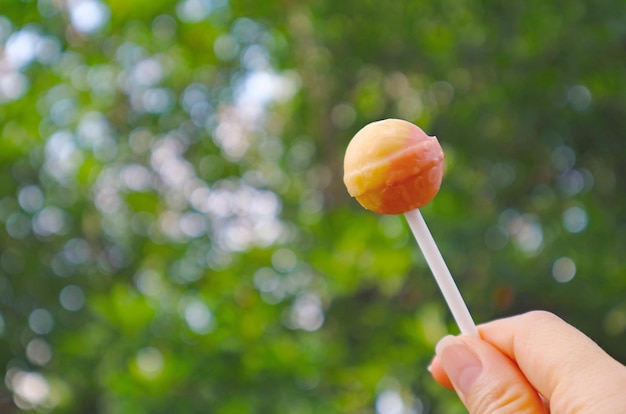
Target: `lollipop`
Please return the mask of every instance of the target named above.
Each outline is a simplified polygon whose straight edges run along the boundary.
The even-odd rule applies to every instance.
[[[359,131],[351,141],[346,151],[344,163],[344,181],[350,195],[356,198],[363,207],[381,214],[399,214],[424,206],[435,196],[439,189],[443,174],[443,152],[436,138],[427,136],[420,128],[409,122],[395,119],[389,119],[369,124]]]
[[[353,137],[347,148],[344,160],[344,182],[350,195],[355,198],[365,208],[381,214],[399,214],[404,213],[409,225],[460,330],[464,334],[477,336],[477,330],[467,307],[419,210],[422,207],[432,200],[439,190],[443,174],[443,152],[436,137],[430,137],[414,124],[399,119],[389,119],[368,124]]]

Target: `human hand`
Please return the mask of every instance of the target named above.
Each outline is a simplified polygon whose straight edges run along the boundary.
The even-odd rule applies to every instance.
[[[455,390],[471,414],[547,413],[558,414],[595,414],[626,413],[626,367],[612,358],[588,337],[553,314],[541,310],[487,323],[478,327],[482,339],[466,336],[446,336],[437,344],[436,355],[430,367],[434,379],[445,387]]]

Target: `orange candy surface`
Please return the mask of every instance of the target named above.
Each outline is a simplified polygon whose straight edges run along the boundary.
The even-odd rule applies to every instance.
[[[347,148],[344,160],[344,182],[350,195],[356,199],[365,208],[381,214],[398,214],[422,207],[432,200],[439,190],[443,174],[443,163],[444,155],[437,138],[428,136],[417,126],[409,122],[396,119],[388,119],[368,124],[353,137]]]

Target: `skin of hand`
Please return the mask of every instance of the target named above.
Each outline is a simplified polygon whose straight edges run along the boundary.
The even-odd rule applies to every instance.
[[[626,367],[611,357],[594,342],[581,332],[553,314],[543,311],[535,311],[487,323],[478,327],[480,338],[465,336],[446,336],[436,345],[436,355],[429,368],[435,380],[442,385],[456,391],[470,414],[546,413],[567,414],[626,413]]]

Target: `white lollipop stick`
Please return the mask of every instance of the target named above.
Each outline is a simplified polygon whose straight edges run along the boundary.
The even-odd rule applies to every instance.
[[[418,208],[405,213],[406,218],[418,244],[429,266],[451,312],[462,334],[472,336],[478,336],[478,332],[469,311],[439,250]]]

